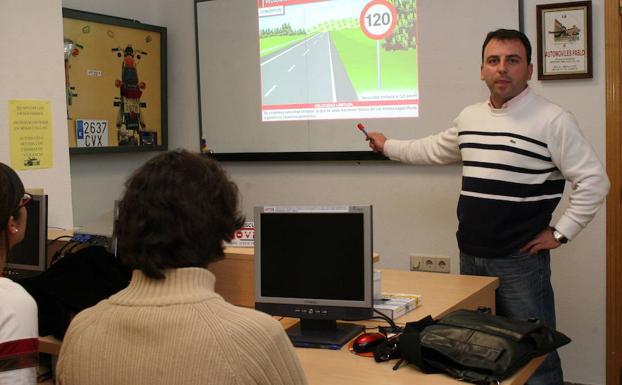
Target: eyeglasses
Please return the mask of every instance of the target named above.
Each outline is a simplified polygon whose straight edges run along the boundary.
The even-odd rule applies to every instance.
[[[33,198],[30,194],[26,193],[25,192],[19,203],[17,207],[17,209],[19,209],[26,206],[31,202]]]

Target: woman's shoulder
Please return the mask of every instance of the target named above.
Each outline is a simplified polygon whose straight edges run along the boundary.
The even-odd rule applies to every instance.
[[[38,337],[38,321],[37,306],[34,300],[22,286],[6,278],[0,278],[0,298],[3,298],[0,302],[0,325],[2,325],[0,332],[0,342],[10,341],[17,339]]]
[[[217,323],[221,324],[234,335],[247,335],[251,334],[256,335],[275,336],[273,335],[284,333],[283,328],[278,320],[267,314],[251,308],[240,307],[220,299],[215,301],[211,301],[203,311],[205,321],[209,323]]]
[[[0,296],[2,300],[0,307],[4,309],[12,308],[20,312],[34,312],[34,316],[36,317],[37,307],[36,303],[30,294],[19,284],[7,278],[0,277]]]

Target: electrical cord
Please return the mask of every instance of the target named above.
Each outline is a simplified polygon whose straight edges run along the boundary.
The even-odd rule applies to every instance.
[[[375,309],[374,308],[374,312],[378,314],[379,316],[372,317],[372,319],[382,319],[386,321],[390,326],[392,332],[397,333],[401,332],[402,328],[396,325],[394,321],[392,319],[381,312]]]
[[[58,237],[50,241],[48,245],[52,242],[65,238],[70,238],[70,240],[52,255],[50,262],[50,265],[52,265],[62,258],[66,253],[70,253],[74,251],[78,246],[83,245],[93,245],[97,243],[100,238],[87,234],[76,234],[73,236],[67,236],[67,235]]]
[[[87,242],[83,243],[77,243],[73,245],[73,246],[69,248],[65,254],[68,253],[72,253],[76,247],[86,244],[90,244],[92,242]]]
[[[64,235],[55,238],[51,240],[48,240],[47,245],[48,246],[49,246],[55,242],[60,240],[63,239],[67,238],[71,239],[73,237],[68,235]]]
[[[375,319],[380,320],[386,321],[389,325],[389,327],[384,326],[380,325],[376,326],[365,327],[365,331],[374,329],[378,329],[378,331],[386,336],[388,333],[392,333],[397,334],[401,333],[402,329],[401,327],[397,326],[393,320],[389,317],[375,309],[374,308],[374,312],[378,314],[378,316],[373,316],[369,318],[361,319],[345,319],[342,321],[353,322],[371,320]]]
[[[55,264],[59,259],[63,257],[65,253],[65,249],[67,249],[71,244],[71,246],[75,244],[75,242],[71,241],[69,241],[53,254],[50,260],[50,266]]]

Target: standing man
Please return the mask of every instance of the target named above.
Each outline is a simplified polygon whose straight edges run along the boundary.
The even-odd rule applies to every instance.
[[[572,239],[591,221],[603,202],[609,188],[609,182],[602,164],[582,134],[574,117],[563,109],[531,91],[527,84],[532,75],[531,44],[522,31],[499,29],[488,34],[482,46],[481,78],[491,91],[489,100],[465,108],[454,121],[452,127],[438,134],[416,140],[389,140],[381,133],[369,133],[369,147],[393,160],[415,164],[447,164],[461,161],[463,165],[462,187],[458,205],[459,226],[457,236],[460,253],[460,269],[462,274],[500,277],[500,286],[496,294],[497,314],[519,319],[539,318],[551,327],[556,328],[554,297],[550,279],[550,251]],[[529,384],[563,385],[563,375],[558,354],[553,351],[530,379]],[[552,214],[562,196],[566,180],[570,182],[572,190],[568,207],[557,223],[550,225]]]

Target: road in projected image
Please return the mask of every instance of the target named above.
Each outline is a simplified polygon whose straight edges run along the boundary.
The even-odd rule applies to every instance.
[[[292,0],[272,1],[258,0],[261,71],[262,113],[263,121],[406,117],[418,117],[418,68],[416,44],[416,15],[415,0],[323,0]]]
[[[304,101],[311,103],[346,101],[356,100],[357,96],[341,60],[330,40],[329,32],[322,32],[291,47],[269,56],[262,63],[262,89],[268,89],[263,98],[265,104],[287,104],[293,100]]]

